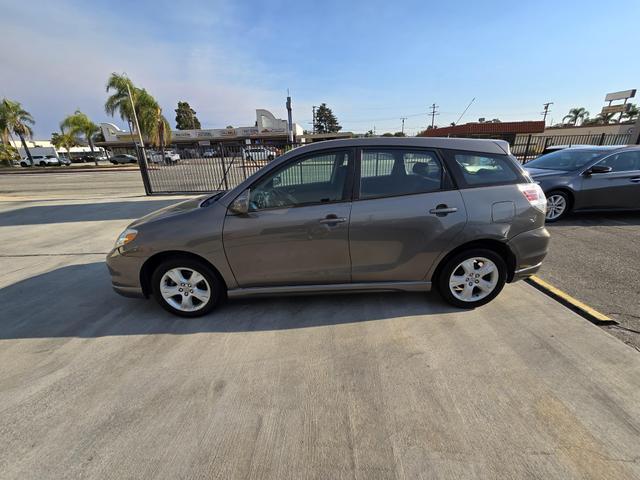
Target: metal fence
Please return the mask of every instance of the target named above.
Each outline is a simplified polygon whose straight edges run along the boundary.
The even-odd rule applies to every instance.
[[[138,150],[139,163],[146,194],[193,193],[205,193],[233,188],[278,156],[301,145],[273,144],[253,144],[249,145],[217,143],[210,146],[169,148],[163,150],[147,148]],[[552,146],[595,145],[624,145],[631,141],[630,134],[593,134],[591,135],[556,135],[552,136],[518,135],[511,144],[511,152],[523,163],[536,157]],[[375,168],[391,169],[391,165],[384,162],[375,162]],[[321,169],[329,167],[322,165],[315,170]],[[286,175],[294,175],[293,171]],[[290,181],[283,177],[282,181]]]
[[[544,136],[530,135],[518,135],[511,145],[511,150],[514,156],[524,163],[540,155],[548,148],[554,146],[596,145],[600,146],[621,145],[625,145],[631,141],[631,133],[619,134],[603,134],[565,135]]]
[[[250,145],[228,145],[219,143],[205,147],[193,147],[177,149],[139,149],[138,155],[141,172],[147,194],[192,193],[205,193],[233,188],[278,156],[299,145],[256,144]]]

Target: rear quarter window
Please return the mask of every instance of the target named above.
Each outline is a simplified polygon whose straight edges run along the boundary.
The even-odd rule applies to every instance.
[[[455,151],[450,153],[450,162],[454,164],[454,168],[457,172],[457,180],[462,186],[471,187],[497,185],[514,184],[528,181],[524,177],[519,167],[515,164],[513,159],[507,155],[497,155],[481,153],[467,152],[459,152]]]

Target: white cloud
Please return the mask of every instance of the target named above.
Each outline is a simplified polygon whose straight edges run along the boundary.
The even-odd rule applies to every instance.
[[[43,5],[22,4],[18,6],[1,6],[5,14],[0,19],[0,29],[3,33],[3,47],[0,51],[0,62],[3,71],[0,80],[0,95],[20,101],[36,118],[35,130],[37,138],[47,138],[64,116],[79,108],[88,114],[96,121],[115,121],[104,113],[103,106],[107,96],[104,85],[111,72],[126,72],[135,83],[147,89],[159,100],[167,117],[173,123],[174,109],[178,100],[186,100],[196,109],[203,126],[218,127],[230,124],[237,126],[250,125],[254,122],[256,108],[272,108],[276,115],[283,115],[285,94],[270,87],[277,83],[277,77],[247,52],[235,51],[229,44],[215,39],[215,34],[208,31],[206,36],[214,38],[204,44],[195,45],[167,40],[144,27],[138,28],[123,18],[124,12],[105,12],[91,8],[79,9],[66,2],[48,2]],[[200,29],[211,27],[203,15],[192,15]],[[169,23],[162,28],[175,28],[175,24]]]

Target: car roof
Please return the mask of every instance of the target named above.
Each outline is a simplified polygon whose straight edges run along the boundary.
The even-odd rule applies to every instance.
[[[500,154],[510,153],[508,142],[503,140],[485,139],[452,138],[442,137],[371,137],[369,138],[361,138],[329,140],[317,142],[295,149],[296,152],[321,150],[334,148],[357,147],[413,147],[450,149],[483,153]]]

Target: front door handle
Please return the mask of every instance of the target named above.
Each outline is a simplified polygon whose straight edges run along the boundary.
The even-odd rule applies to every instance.
[[[343,217],[337,217],[337,215],[333,214],[329,214],[323,219],[319,220],[319,223],[324,224],[332,224],[343,223],[347,221],[347,218]]]
[[[640,183],[640,177],[633,177],[635,178],[631,178],[630,181],[636,183]]]
[[[441,204],[434,208],[429,210],[429,213],[432,214],[439,216],[445,216],[450,213],[455,213],[458,209],[455,207],[449,207],[445,204]]]

